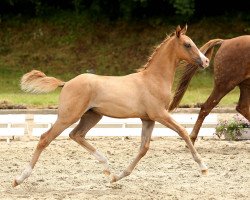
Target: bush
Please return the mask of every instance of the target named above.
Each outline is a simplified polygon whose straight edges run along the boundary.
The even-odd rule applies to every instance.
[[[250,122],[241,116],[237,114],[232,119],[226,120],[221,120],[217,126],[216,127],[216,133],[215,133],[220,139],[223,135],[225,138],[225,139],[232,140],[239,140],[239,139],[242,134],[242,130],[243,132],[245,128],[250,128]]]

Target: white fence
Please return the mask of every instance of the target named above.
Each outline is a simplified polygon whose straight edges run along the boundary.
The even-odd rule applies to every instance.
[[[10,115],[6,114],[8,115],[0,115],[0,137],[7,137],[7,141],[9,141],[10,137],[19,136],[23,136],[25,132],[26,129],[27,131],[27,125],[25,119],[25,115],[23,114],[14,115]]]
[[[22,136],[26,135],[38,137],[43,133],[47,131],[53,124],[56,120],[57,116],[56,114],[35,114],[31,115],[25,114],[0,114],[0,137],[7,137],[7,139],[12,138],[15,136]],[[141,120],[136,118],[119,119],[106,117],[103,117],[100,122],[87,133],[87,136],[141,136]],[[218,121],[218,114],[210,113],[205,119],[199,134],[199,136],[213,136],[215,132],[215,127]],[[190,133],[196,121],[198,114],[191,114],[174,113],[172,115],[176,121],[183,125],[187,130]],[[157,122],[153,131],[153,136],[177,136],[179,135],[175,132],[158,123]],[[68,136],[72,129],[76,126],[77,122],[63,132],[60,136]]]

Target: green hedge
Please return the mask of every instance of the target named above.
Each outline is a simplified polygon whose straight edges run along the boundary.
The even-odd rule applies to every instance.
[[[224,0],[220,0],[221,7],[217,5],[218,1],[216,0],[203,1],[195,0],[0,0],[0,16],[1,18],[13,16],[43,16],[53,15],[57,11],[66,10],[77,13],[75,14],[84,13],[88,14],[95,18],[102,18],[104,17],[110,20],[124,19],[128,20],[150,18],[159,18],[172,17],[185,21],[189,20],[190,18],[195,19],[209,15],[223,15],[233,13],[238,13],[249,16],[250,1],[244,0],[232,1]]]

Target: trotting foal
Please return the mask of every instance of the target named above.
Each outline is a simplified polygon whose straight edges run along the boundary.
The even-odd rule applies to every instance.
[[[208,67],[209,61],[199,50],[190,38],[185,35],[187,28],[186,26],[182,29],[178,26],[173,34],[165,39],[155,50],[144,67],[136,73],[118,77],[110,76],[101,76],[90,74],[83,74],[78,76],[67,82],[62,81],[52,77],[48,77],[40,71],[33,70],[22,77],[21,86],[23,90],[31,92],[48,92],[53,90],[60,86],[63,87],[59,99],[58,117],[52,128],[42,135],[33,155],[31,161],[21,174],[14,179],[13,186],[21,184],[25,179],[29,177],[41,153],[61,132],[80,119],[80,122],[70,134],[70,137],[88,151],[99,161],[104,165],[104,173],[111,176],[111,182],[117,181],[130,174],[138,162],[146,153],[149,148],[150,140],[155,121],[159,122],[177,132],[184,140],[189,148],[194,159],[199,165],[202,172],[206,173],[208,169],[192,144],[186,130],[172,118],[168,111],[168,107],[171,100],[171,90],[177,65],[182,60],[204,67]],[[101,119],[103,115],[118,118],[141,118],[142,122],[142,127],[141,144],[138,155],[135,158],[121,174],[117,175],[111,174],[107,159],[90,144],[85,140],[85,136],[90,129]]]

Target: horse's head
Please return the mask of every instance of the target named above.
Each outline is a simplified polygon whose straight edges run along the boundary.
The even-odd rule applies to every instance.
[[[203,55],[191,39],[187,36],[185,34],[187,30],[187,25],[181,29],[180,26],[177,26],[175,34],[176,42],[177,47],[178,45],[178,50],[177,52],[178,56],[181,60],[185,60],[190,63],[196,65],[198,65],[204,68],[208,67],[209,63],[209,59]]]

